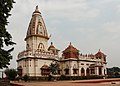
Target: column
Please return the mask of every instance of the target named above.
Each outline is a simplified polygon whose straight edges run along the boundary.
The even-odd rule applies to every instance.
[[[99,75],[99,68],[97,67],[95,67],[95,75]]]

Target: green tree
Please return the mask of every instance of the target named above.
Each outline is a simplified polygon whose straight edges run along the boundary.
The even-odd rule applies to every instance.
[[[113,72],[120,72],[120,68],[118,67],[114,67],[112,68]]]
[[[52,62],[50,65],[50,70],[53,75],[56,75],[58,71],[59,67],[59,64],[56,62]]]
[[[113,78],[119,78],[120,76],[120,68],[118,67],[113,67],[111,68],[107,68],[107,71],[108,77]]]
[[[6,69],[4,72],[9,80],[15,80],[15,79],[17,75],[17,71],[14,69]]]
[[[15,50],[14,49],[14,47],[10,48],[8,46],[12,45],[13,46],[15,44],[12,40],[12,36],[10,34],[7,30],[6,27],[8,24],[8,20],[7,20],[10,15],[11,15],[10,12],[13,7],[14,0],[0,0],[0,69],[5,68],[7,68],[10,63],[9,63],[12,58],[11,51]],[[6,45],[9,49],[5,49]]]
[[[118,67],[114,67],[110,68],[107,68],[107,71],[109,75],[114,75],[112,74],[119,73],[120,72],[120,68]]]

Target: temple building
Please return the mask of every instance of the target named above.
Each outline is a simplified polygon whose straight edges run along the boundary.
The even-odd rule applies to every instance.
[[[62,59],[60,61],[61,66],[60,64],[60,66],[62,70],[61,74],[63,74],[67,76],[93,76],[91,75],[105,76],[107,74],[106,65],[107,64],[106,61],[106,55],[99,50],[95,55],[91,54],[82,55],[82,53],[80,54],[78,49],[76,49],[70,42],[70,44],[63,52]]]
[[[50,74],[50,64],[54,62],[57,62],[59,65],[58,75],[73,76],[90,76],[94,75],[103,76],[107,74],[106,65],[107,64],[106,59],[106,55],[99,50],[96,54],[88,54],[84,55],[76,48],[70,43],[68,47],[62,52],[62,57],[59,56],[59,52],[60,50],[56,48],[52,42],[51,41],[51,45],[48,46],[48,41],[50,37],[48,34],[43,18],[40,11],[39,10],[37,5],[36,8],[32,15],[32,17],[30,21],[25,39],[26,43],[26,49],[18,54],[17,60],[18,68],[17,67],[19,75],[23,76],[23,75],[27,74],[31,77],[37,77],[46,76]]]

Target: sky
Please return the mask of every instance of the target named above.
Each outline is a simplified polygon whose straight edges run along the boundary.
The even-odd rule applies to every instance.
[[[43,18],[46,25],[49,36],[50,34],[52,35],[49,41],[49,46],[51,41],[54,43],[55,47],[61,50],[60,52],[62,52],[69,44],[71,42],[73,46],[80,50],[80,53],[87,54],[96,54],[100,48],[102,52],[107,55],[107,67],[111,67],[115,66],[120,67],[120,39],[120,0],[14,0],[16,1],[11,12],[11,17],[7,20],[9,20],[9,24],[7,28],[13,37],[12,40],[17,43],[14,47],[15,47],[14,51],[12,52],[13,58],[10,63],[11,63],[10,68],[16,68],[17,66],[17,61],[16,63],[18,53],[24,50],[25,50],[25,43],[24,38],[25,38],[29,23],[32,16],[33,11],[34,11],[36,6],[38,5]]]

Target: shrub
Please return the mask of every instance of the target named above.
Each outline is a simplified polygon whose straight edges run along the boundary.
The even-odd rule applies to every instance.
[[[15,80],[15,79],[17,75],[17,71],[14,69],[7,69],[3,72],[6,74],[6,78],[10,80]]]
[[[61,75],[60,80],[79,80],[92,79],[100,79],[104,77],[102,76],[69,76]]]

